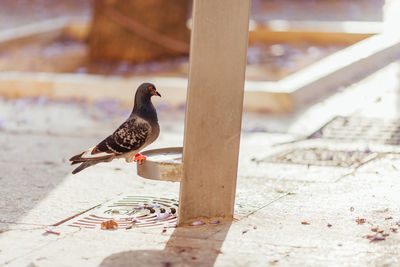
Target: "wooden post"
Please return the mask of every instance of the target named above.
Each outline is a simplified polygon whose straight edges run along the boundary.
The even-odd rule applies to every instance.
[[[237,174],[238,156],[241,126],[248,34],[250,0],[194,0],[193,9],[193,26],[192,31],[189,76],[189,85],[187,99],[183,158],[184,164],[180,192],[179,224],[181,225],[197,218],[211,218],[220,217],[229,219],[233,218]]]

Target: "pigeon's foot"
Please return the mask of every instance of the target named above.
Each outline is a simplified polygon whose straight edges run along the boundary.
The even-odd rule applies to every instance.
[[[139,153],[137,153],[136,155],[135,153],[134,162],[138,162],[139,165],[142,164],[143,161],[146,160],[146,156],[144,156]]]

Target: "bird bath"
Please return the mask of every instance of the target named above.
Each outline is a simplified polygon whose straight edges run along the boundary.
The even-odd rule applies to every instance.
[[[169,181],[176,182],[180,182],[183,176],[182,167],[182,155],[183,147],[170,147],[168,148],[157,149],[141,152],[141,154],[147,157],[146,160],[141,163],[143,164],[137,164],[137,174],[142,177],[147,179]]]

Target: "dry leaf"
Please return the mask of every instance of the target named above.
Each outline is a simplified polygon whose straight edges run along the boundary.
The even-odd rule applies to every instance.
[[[357,218],[356,221],[357,224],[362,224],[366,223],[366,219],[362,218]]]
[[[101,224],[101,228],[102,230],[109,229],[118,229],[119,227],[118,223],[113,219],[110,219],[112,220],[102,222]]]
[[[370,240],[370,242],[373,242],[382,241],[386,239],[383,235],[379,234],[374,234],[376,235],[369,235],[365,236],[366,238]]]

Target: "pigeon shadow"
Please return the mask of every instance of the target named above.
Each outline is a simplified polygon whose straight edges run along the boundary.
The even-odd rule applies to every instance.
[[[214,266],[218,255],[221,254],[221,248],[231,225],[231,222],[226,222],[216,225],[192,226],[183,227],[179,227],[175,229],[163,250],[135,250],[116,253],[109,256],[103,260],[99,267],[132,266]]]

